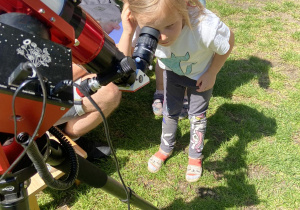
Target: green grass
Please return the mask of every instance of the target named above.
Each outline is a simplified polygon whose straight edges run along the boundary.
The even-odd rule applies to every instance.
[[[300,73],[300,45],[299,30],[300,4],[299,0],[279,1],[269,1],[243,0],[229,1],[221,0],[211,1],[207,0],[207,7],[220,16],[222,20],[230,26],[236,37],[235,46],[231,55],[218,75],[208,114],[208,125],[204,148],[203,175],[198,183],[189,184],[184,180],[188,157],[186,151],[189,141],[189,120],[180,120],[177,135],[177,142],[174,153],[157,174],[152,174],[147,171],[147,162],[151,155],[157,151],[160,141],[162,117],[153,117],[151,106],[153,93],[155,89],[155,75],[150,71],[151,83],[135,93],[124,93],[121,105],[108,120],[112,139],[120,163],[121,171],[126,184],[140,196],[160,208],[167,209],[300,209]],[[38,194],[38,202],[41,209],[127,209],[126,205],[111,195],[83,183],[65,191],[59,191],[48,188]],[[93,162],[115,180],[119,180],[113,159]],[[86,136],[105,142],[105,136],[102,125]]]

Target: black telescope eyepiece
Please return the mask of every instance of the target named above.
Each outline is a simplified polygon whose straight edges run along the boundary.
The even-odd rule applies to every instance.
[[[153,28],[146,26],[142,28],[139,36],[138,41],[134,49],[133,55],[133,59],[135,59],[137,64],[137,68],[143,71],[147,70],[147,66],[143,65],[139,67],[139,63],[141,64],[145,62],[140,62],[140,60],[146,61],[146,65],[151,65],[158,42],[160,34],[161,33],[157,30]]]

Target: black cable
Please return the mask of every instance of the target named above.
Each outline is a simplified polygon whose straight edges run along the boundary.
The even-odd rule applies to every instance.
[[[19,161],[23,158],[26,153],[25,150],[18,156],[18,157],[10,166],[2,175],[0,179],[0,182],[8,172],[12,170]],[[37,79],[32,78],[31,80],[27,80],[22,83],[21,84],[16,90],[14,95],[13,97],[12,104],[16,103],[15,102],[15,98],[17,97],[15,97],[19,92],[22,88],[24,88],[27,84],[36,80]],[[13,110],[13,114],[14,122],[16,117],[16,116],[14,112],[14,107]],[[14,128],[14,132],[15,130],[17,128]],[[14,137],[16,137],[15,135]]]
[[[52,126],[48,131],[54,136],[55,136],[62,146],[63,149],[69,159],[70,165],[70,167],[68,175],[66,179],[57,183],[56,186],[57,187],[58,186],[59,188],[54,188],[57,189],[62,190],[65,185],[67,189],[68,188],[73,185],[78,175],[79,168],[78,159],[75,151],[70,142],[61,131],[57,129],[58,128]],[[54,179],[52,176],[51,179]]]
[[[2,175],[0,179],[0,181],[4,178],[7,173],[12,170],[19,161],[23,158],[26,153],[28,149],[28,147],[33,141],[34,137],[36,136],[39,129],[42,123],[45,114],[47,95],[47,93],[44,81],[42,76],[32,63],[27,62],[27,63],[23,64],[26,65],[31,68],[36,72],[37,78],[33,78],[25,81],[17,88],[13,96],[12,102],[12,106],[14,125],[14,138],[18,137],[17,136],[17,122],[15,110],[15,101],[18,94],[25,86],[31,82],[38,80],[42,88],[43,96],[43,102],[41,115],[39,121],[33,134],[29,139],[28,142],[28,146],[25,146],[23,151],[18,157]]]
[[[89,93],[79,85],[75,83],[73,83],[74,86],[79,89],[79,90],[84,96],[88,98],[88,99],[97,110],[100,114],[103,120],[104,130],[105,128],[105,133],[107,140],[108,143],[111,149],[116,165],[117,172],[124,188],[125,192],[126,192],[128,209],[130,209],[130,195],[127,189],[127,187],[124,181],[120,172],[120,169],[118,160],[110,138],[109,129],[108,124],[106,118],[101,109],[95,101],[94,101]]]

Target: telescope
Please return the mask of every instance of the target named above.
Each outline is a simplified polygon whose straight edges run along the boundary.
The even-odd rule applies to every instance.
[[[37,171],[48,186],[60,190],[66,190],[78,179],[94,187],[100,188],[122,200],[126,200],[126,195],[131,194],[131,203],[142,209],[157,209],[153,205],[139,197],[129,188],[124,191],[122,185],[108,176],[99,168],[77,155],[63,136],[53,125],[74,105],[74,92],[84,97],[82,90],[92,95],[101,87],[113,82],[123,91],[134,92],[149,83],[149,79],[146,74],[147,69],[151,66],[160,33],[155,29],[148,27],[142,28],[135,48],[132,57],[126,56],[118,50],[113,40],[104,32],[99,24],[86,12],[79,7],[80,1],[70,0],[55,0],[51,1],[43,0],[0,0],[0,96],[1,100],[0,109],[0,209],[29,209],[26,187],[26,183]],[[72,63],[82,66],[88,73],[95,73],[95,77],[82,81],[78,85],[73,84],[72,69]],[[47,170],[46,163],[70,175],[65,181],[54,180]],[[59,143],[51,141],[46,134],[47,130],[59,140]]]

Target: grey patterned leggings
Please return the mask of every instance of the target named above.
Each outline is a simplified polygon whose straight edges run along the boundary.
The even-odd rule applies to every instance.
[[[182,103],[186,88],[189,104],[189,111],[188,111],[190,123],[190,134],[189,157],[196,159],[200,158],[202,154],[203,146],[204,134],[205,136],[207,122],[206,117],[206,113],[212,93],[212,89],[204,92],[197,92],[196,81],[184,76],[179,76],[171,71],[167,70],[164,73],[164,94],[163,116],[161,142],[160,147],[164,152],[169,153],[173,150],[176,140],[176,134],[178,122],[179,115],[181,111],[182,107]]]

